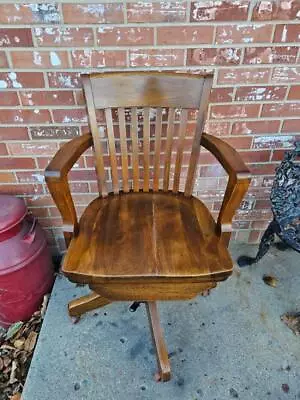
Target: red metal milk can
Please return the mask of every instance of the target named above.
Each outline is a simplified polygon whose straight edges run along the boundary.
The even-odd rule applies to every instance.
[[[28,214],[24,200],[16,197],[5,195],[0,195],[0,326],[7,327],[17,321],[28,319],[38,308],[42,301],[44,295],[50,291],[54,281],[53,268],[50,254],[47,244],[45,234],[35,218]]]

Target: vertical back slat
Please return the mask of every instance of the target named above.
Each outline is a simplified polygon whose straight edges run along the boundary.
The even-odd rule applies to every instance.
[[[181,114],[178,142],[176,159],[175,166],[175,171],[173,187],[173,193],[177,193],[179,190],[180,179],[181,169],[183,154],[184,140],[186,132],[186,128],[188,115],[188,110],[186,109],[182,109]]]
[[[132,107],[131,110],[131,125],[130,129],[132,144],[132,153],[133,175],[133,188],[134,192],[138,192],[139,190],[139,169],[138,148],[138,134],[137,127],[138,129],[137,112],[137,107]]]
[[[171,159],[172,147],[174,132],[174,127],[175,109],[173,108],[169,108],[168,111],[168,121],[167,132],[167,136],[164,165],[164,175],[163,190],[167,192],[169,188],[170,169],[171,163]]]
[[[113,126],[112,113],[111,108],[106,108],[105,110],[105,114],[107,129],[108,142],[109,148],[110,158],[111,168],[112,182],[114,194],[118,194],[119,192],[118,178],[117,163],[115,145],[114,131]]]
[[[154,173],[153,190],[158,192],[159,188],[160,166],[160,160],[161,142],[162,120],[162,107],[161,109],[160,107],[156,109],[156,113],[155,132],[155,146],[154,167]]]
[[[204,81],[202,90],[202,94],[200,104],[198,111],[198,116],[196,126],[195,134],[193,142],[191,154],[186,182],[184,196],[190,196],[192,195],[195,179],[195,175],[198,161],[200,152],[201,139],[206,116],[206,109],[207,109],[210,92],[212,85],[212,78],[204,78]]]
[[[83,82],[88,113],[89,117],[89,123],[93,138],[96,166],[98,187],[99,189],[99,194],[103,196],[103,197],[107,196],[107,190],[106,185],[104,164],[103,157],[103,150],[101,141],[97,125],[97,120],[95,111],[95,107],[93,99],[93,95],[90,78],[88,77],[83,77]]]
[[[125,113],[124,108],[118,108],[119,127],[120,133],[120,142],[121,152],[122,168],[123,190],[125,193],[129,192],[129,187],[128,166],[128,156],[127,149],[126,130]]]
[[[143,142],[144,164],[144,177],[143,190],[144,192],[148,192],[150,187],[149,182],[149,170],[150,138],[150,111],[149,107],[145,107],[147,108],[144,108],[144,117],[143,124],[144,122],[143,131]]]

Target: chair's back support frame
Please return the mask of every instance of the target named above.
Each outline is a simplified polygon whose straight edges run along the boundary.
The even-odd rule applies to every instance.
[[[184,143],[188,118],[188,109],[198,109],[198,114],[184,192],[186,196],[191,196],[193,190],[196,169],[200,151],[200,144],[208,101],[212,83],[212,75],[181,74],[149,72],[138,72],[134,73],[123,73],[91,74],[83,76],[83,84],[89,118],[89,122],[94,144],[95,162],[98,180],[99,194],[104,197],[108,194],[106,175],[103,156],[103,146],[97,124],[96,109],[103,109],[105,114],[113,193],[118,194],[120,190],[119,184],[117,160],[112,112],[112,108],[117,108],[120,137],[122,172],[122,191],[130,192],[126,132],[125,108],[131,108],[131,115],[130,136],[132,144],[132,164],[133,192],[141,191],[159,191],[162,123],[162,108],[168,108],[168,119],[167,134],[163,169],[164,167],[162,191],[169,191],[171,158],[174,132],[175,113],[177,108],[182,109],[180,122],[172,191],[176,194],[179,190],[182,166]],[[143,182],[140,186],[139,162],[138,129],[138,108],[143,107]],[[153,183],[150,187],[150,108],[156,108],[155,135],[153,170]]]

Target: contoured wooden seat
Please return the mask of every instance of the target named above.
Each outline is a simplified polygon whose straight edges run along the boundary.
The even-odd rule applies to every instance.
[[[224,142],[213,136],[203,133],[203,127],[213,76],[164,73],[111,73],[84,75],[83,82],[91,132],[74,139],[62,147],[46,169],[46,180],[50,191],[62,215],[64,234],[68,248],[63,264],[63,272],[72,281],[88,284],[93,291],[90,295],[69,303],[70,315],[77,315],[113,301],[126,300],[146,302],[162,380],[170,379],[170,371],[166,349],[158,322],[158,314],[155,301],[187,299],[215,286],[231,274],[233,264],[227,248],[231,231],[231,220],[250,182],[250,174],[237,152]],[[201,145],[214,154],[229,174],[229,179],[219,217],[216,223],[205,205],[192,195]],[[67,179],[68,172],[81,154],[90,146],[94,146],[95,162],[100,196],[89,205],[78,222]],[[194,123],[189,122],[189,115],[197,115]]]

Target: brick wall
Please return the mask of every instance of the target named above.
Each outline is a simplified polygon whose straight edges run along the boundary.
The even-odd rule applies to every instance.
[[[133,69],[186,70],[190,71],[213,70],[215,75],[207,128],[210,133],[220,136],[238,150],[253,172],[254,177],[248,194],[237,214],[234,224],[234,239],[253,242],[258,241],[271,216],[269,197],[274,171],[283,156],[284,150],[292,147],[300,126],[300,68],[299,64],[300,10],[300,0],[251,1],[247,0],[222,1],[218,0],[196,2],[148,2],[105,1],[92,3],[63,1],[47,3],[0,3],[0,171],[0,192],[25,196],[28,206],[46,229],[53,249],[63,249],[60,218],[44,183],[43,170],[62,142],[74,137],[87,129],[87,119],[79,76],[80,72],[95,70],[99,71]],[[219,209],[226,181],[223,171],[213,158],[203,154],[196,191],[215,215]],[[91,162],[91,157],[89,152],[75,166],[70,176],[72,189],[79,213],[96,195],[95,177]]]

